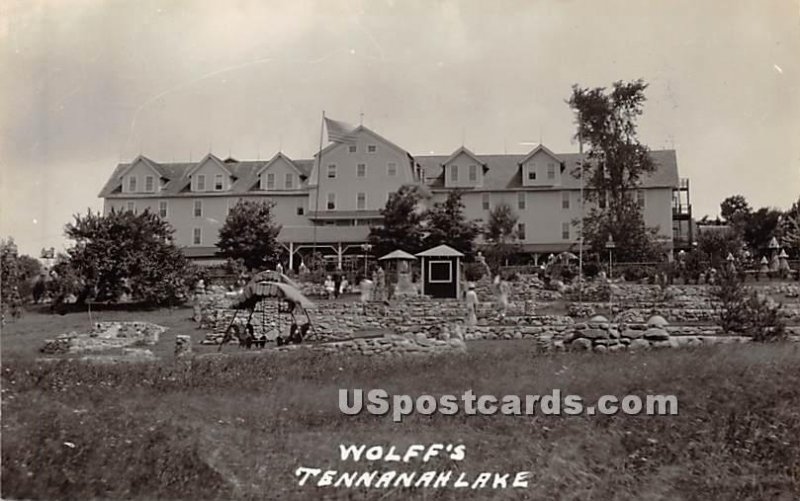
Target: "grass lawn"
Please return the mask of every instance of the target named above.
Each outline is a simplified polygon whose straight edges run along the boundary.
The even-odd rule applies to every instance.
[[[34,357],[42,339],[86,325],[86,314],[55,316],[31,314],[2,332],[2,498],[61,499],[514,499],[800,499],[800,344],[742,345],[607,355],[585,354],[536,355],[531,341],[473,342],[466,355],[417,359],[382,359],[324,356],[307,353],[241,353],[229,346],[232,356],[199,358],[188,373],[173,365],[169,357],[158,363],[113,366],[89,365],[77,361],[37,362]],[[469,389],[480,394],[546,394],[557,388],[590,401],[604,394],[675,394],[680,402],[678,417],[602,417],[414,415],[397,424],[387,416],[341,414],[337,405],[338,388],[383,388],[393,394],[460,394]],[[341,489],[298,486],[294,472],[299,465],[341,471],[455,469],[474,476],[483,471],[533,472],[527,490],[418,489]],[[435,460],[407,465],[342,462],[338,456],[339,443],[407,446],[413,444],[465,444],[464,461]],[[202,336],[188,320],[190,309],[141,313],[104,312],[99,320],[149,320],[171,328],[154,352],[170,354],[176,332]]]

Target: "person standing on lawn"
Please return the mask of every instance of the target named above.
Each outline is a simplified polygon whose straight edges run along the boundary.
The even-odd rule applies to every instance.
[[[336,285],[332,277],[328,275],[324,283],[324,287],[327,294],[328,300],[333,299],[335,290],[336,289]]]
[[[477,295],[475,291],[475,285],[471,282],[468,287],[468,290],[465,296],[465,302],[467,310],[466,321],[466,325],[469,327],[474,327],[477,323],[477,313],[478,299]]]
[[[341,275],[337,272],[334,276],[334,294],[335,298],[338,298],[340,294],[341,280]]]

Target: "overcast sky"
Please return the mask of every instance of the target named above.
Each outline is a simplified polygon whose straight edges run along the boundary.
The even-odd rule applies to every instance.
[[[357,124],[363,112],[363,123],[414,154],[448,154],[463,143],[477,153],[524,153],[540,141],[556,152],[575,152],[573,116],[565,103],[573,84],[608,87],[614,80],[643,78],[650,84],[639,136],[650,148],[676,148],[680,176],[690,178],[695,216],[716,215],[720,200],[741,192],[755,206],[787,207],[800,195],[800,4],[799,0],[527,1],[303,1],[186,1],[4,0],[0,5],[0,236],[14,236],[23,252],[38,254],[43,246],[63,247],[63,227],[74,213],[103,207],[97,195],[118,161],[129,161],[140,152],[160,162],[198,160],[207,152],[244,159],[269,158],[280,148],[292,158],[310,158],[318,148],[320,114]]]

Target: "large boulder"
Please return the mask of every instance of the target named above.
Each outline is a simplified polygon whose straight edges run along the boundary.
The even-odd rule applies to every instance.
[[[569,348],[574,351],[589,351],[592,347],[592,343],[589,339],[583,338],[579,338],[574,340],[569,344]]]
[[[648,328],[644,333],[644,338],[650,341],[666,341],[670,338],[669,334],[666,330],[659,328]]]
[[[663,329],[665,327],[669,325],[669,323],[663,316],[659,315],[653,315],[648,319],[646,323],[647,327],[652,328],[659,328]]]

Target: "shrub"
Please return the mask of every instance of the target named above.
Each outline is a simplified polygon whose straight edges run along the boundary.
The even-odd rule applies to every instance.
[[[592,279],[598,275],[600,271],[600,267],[597,263],[593,262],[585,263],[584,261],[582,269],[584,276],[588,279]]]
[[[79,300],[91,297],[98,301],[118,301],[125,295],[129,295],[135,300],[151,304],[177,304],[187,299],[187,288],[195,277],[192,266],[172,239],[174,229],[155,214],[147,210],[140,214],[113,210],[105,215],[89,213],[84,217],[76,216],[74,222],[66,226],[65,234],[76,243],[68,251],[68,265],[57,272],[73,280],[67,287],[80,287]],[[70,276],[75,274],[77,281]]]
[[[648,278],[652,275],[649,268],[645,267],[646,266],[635,265],[626,268],[622,273],[623,277],[626,281],[633,282],[638,282],[644,279]]]
[[[485,268],[482,264],[478,263],[468,263],[464,265],[464,273],[467,280],[473,282],[480,280],[484,276],[485,272]]]
[[[748,313],[748,334],[752,336],[754,341],[765,342],[782,340],[786,338],[786,332],[782,312],[782,305],[774,303],[767,298],[761,297],[753,291],[746,300],[746,310]]]
[[[725,332],[735,332],[751,336],[753,340],[761,342],[783,339],[786,335],[781,304],[775,304],[767,298],[759,296],[755,291],[748,292],[738,274],[726,267],[717,276],[717,284],[712,290],[712,295],[719,301],[719,305],[715,307],[719,324]]]

